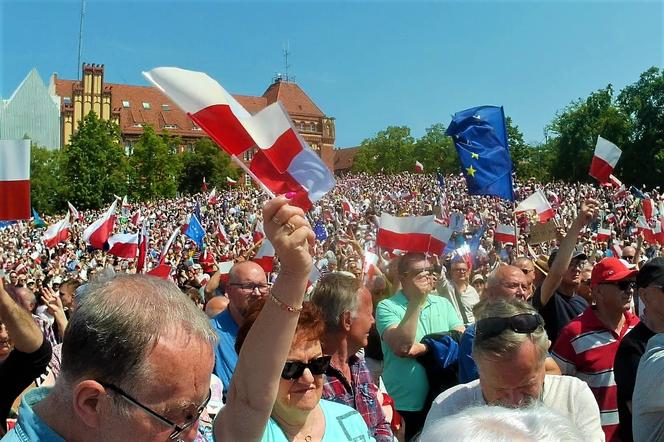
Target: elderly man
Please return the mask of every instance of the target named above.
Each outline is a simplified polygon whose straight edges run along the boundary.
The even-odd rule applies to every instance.
[[[51,357],[51,345],[34,321],[30,313],[16,303],[4,288],[2,278],[0,280],[0,434],[4,433],[6,420],[11,406],[20,393],[36,378],[44,372]]]
[[[374,322],[371,293],[364,287],[360,287],[359,280],[351,276],[338,272],[333,272],[325,275],[319,280],[312,296],[312,302],[319,307],[325,320],[325,334],[322,344],[323,353],[332,357],[323,388],[323,398],[350,406],[360,412],[373,436],[380,442],[391,442],[393,438],[390,426],[386,421],[377,397],[378,388],[374,383],[363,357],[357,356],[357,352],[368,344],[369,331]]]
[[[453,387],[442,393],[436,398],[427,417],[425,426],[429,426],[440,419],[458,412],[470,406],[485,405],[500,405],[510,407],[525,407],[538,402],[570,418],[583,433],[588,441],[604,441],[604,436],[600,424],[599,410],[591,392],[585,383],[573,377],[545,375],[545,362],[549,342],[540,316],[529,304],[517,299],[508,302],[504,301],[485,304],[477,313],[476,336],[473,346],[473,354],[479,370],[479,380]]]
[[[426,414],[425,403],[429,388],[425,368],[414,359],[427,352],[427,347],[420,342],[425,335],[438,332],[444,332],[454,329],[463,331],[464,327],[453,306],[446,298],[431,294],[435,280],[435,268],[424,253],[408,253],[399,259],[397,270],[402,289],[389,298],[379,302],[376,311],[376,323],[384,355],[383,379],[388,392],[395,402],[396,408],[404,419],[407,441],[412,438],[421,430]]]
[[[465,325],[475,322],[472,309],[479,301],[479,295],[469,281],[470,274],[467,263],[462,259],[457,257],[451,261],[450,268],[451,278],[449,281],[443,274],[436,284],[436,290],[438,294],[445,297],[454,307],[457,313]]]
[[[210,320],[212,327],[218,335],[219,341],[215,349],[215,361],[214,374],[220,378],[226,392],[230,384],[230,380],[235,369],[238,356],[235,350],[235,343],[238,331],[243,321],[250,302],[263,297],[268,293],[269,288],[264,270],[254,261],[244,261],[235,264],[230,271],[226,292],[229,301],[227,308]]]
[[[534,292],[534,284],[536,275],[535,271],[535,267],[532,260],[527,257],[523,256],[519,257],[515,260],[513,265],[521,270],[524,274],[529,283],[529,289],[526,294],[525,299],[527,300],[531,298]]]
[[[617,399],[617,389],[613,375],[614,358],[621,340],[639,322],[638,318],[629,311],[631,300],[636,284],[635,279],[637,271],[627,267],[621,259],[611,257],[604,259],[595,265],[592,272],[591,281],[592,297],[596,304],[589,308],[563,328],[552,349],[552,353],[563,374],[577,377],[587,383],[595,396],[601,412],[602,425],[607,441],[619,440],[619,417]]]
[[[636,278],[636,282],[639,289],[639,296],[645,306],[645,316],[630,332],[625,335],[618,347],[614,362],[614,373],[617,390],[617,397],[620,425],[620,435],[623,442],[633,441],[632,420],[633,396],[639,363],[645,351],[649,340],[658,333],[664,333],[664,258],[660,257],[647,262],[639,271]]]
[[[210,397],[210,374],[214,363],[213,348],[216,337],[204,314],[170,282],[144,275],[122,275],[92,284],[72,317],[66,332],[62,352],[63,360],[60,374],[53,388],[42,387],[30,391],[23,397],[16,426],[3,440],[9,441],[116,440],[193,440],[196,435],[199,417]]]

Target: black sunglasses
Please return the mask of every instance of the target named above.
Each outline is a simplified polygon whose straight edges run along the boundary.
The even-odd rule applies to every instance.
[[[627,255],[628,256],[624,256],[622,257],[623,259],[631,261],[632,260],[636,257],[635,256],[631,256]]]
[[[158,420],[167,426],[172,428],[172,431],[169,435],[169,439],[173,440],[177,440],[181,434],[192,426],[199,420],[200,416],[206,407],[211,398],[211,389],[209,390],[206,398],[203,403],[199,406],[194,414],[182,425],[178,425],[146,406],[142,404],[131,396],[115,385],[103,382],[96,381],[105,388],[110,390],[119,395],[133,405],[138,407]]]
[[[331,356],[322,356],[311,360],[307,363],[299,361],[287,361],[285,364],[281,374],[281,377],[286,380],[293,380],[301,377],[305,369],[308,368],[313,375],[321,375],[326,372],[330,364]]]
[[[488,339],[499,335],[508,328],[517,333],[527,334],[532,333],[545,324],[539,314],[525,313],[506,318],[496,317],[492,317],[479,320],[476,325],[476,336],[482,339]]]
[[[637,285],[635,281],[631,280],[622,280],[624,281],[610,282],[603,283],[609,285],[613,285],[617,287],[622,291],[627,291],[628,289],[632,289],[632,290],[636,289]]]

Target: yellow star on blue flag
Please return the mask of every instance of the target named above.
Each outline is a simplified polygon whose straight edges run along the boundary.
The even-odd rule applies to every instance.
[[[476,170],[474,169],[472,165],[471,165],[466,169],[468,176],[474,177],[475,175]]]

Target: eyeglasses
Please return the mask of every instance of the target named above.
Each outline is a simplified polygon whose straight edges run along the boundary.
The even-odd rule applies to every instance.
[[[138,407],[158,420],[167,426],[171,427],[172,431],[169,436],[169,439],[173,440],[177,440],[181,434],[192,426],[199,420],[200,416],[206,407],[211,397],[211,389],[209,390],[206,398],[203,403],[199,406],[194,414],[181,426],[162,416],[148,407],[142,404],[131,396],[115,385],[103,382],[97,381],[101,385],[119,395],[133,405]]]
[[[620,291],[634,290],[637,286],[635,281],[631,280],[623,280],[625,281],[610,282],[606,282],[603,284],[612,285],[618,287]]]
[[[427,267],[419,269],[412,269],[407,272],[407,276],[408,275],[416,277],[424,277],[433,275],[435,271],[435,267],[431,266],[432,267]]]
[[[525,313],[506,318],[496,317],[492,317],[479,320],[476,324],[476,334],[478,338],[487,339],[498,336],[508,328],[517,333],[526,334],[532,333],[544,325],[543,320],[539,314]]]
[[[309,369],[313,375],[321,375],[325,373],[329,366],[331,358],[331,356],[322,356],[311,360],[307,363],[300,361],[287,361],[285,364],[281,374],[281,377],[286,380],[295,380],[302,376],[305,368]]]
[[[572,260],[569,265],[568,268],[569,270],[576,269],[582,269],[585,267],[586,263],[586,261],[584,260]]]
[[[255,291],[257,288],[259,292],[263,294],[267,293],[269,289],[269,285],[265,284],[245,283],[230,283],[229,286],[235,286],[244,291],[249,293]]]
[[[468,272],[468,269],[466,268],[453,268],[452,270],[453,272],[466,273]]]

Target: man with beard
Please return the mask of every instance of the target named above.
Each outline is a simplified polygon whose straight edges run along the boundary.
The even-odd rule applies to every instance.
[[[545,406],[553,409],[570,418],[583,433],[588,441],[604,441],[604,436],[600,424],[599,410],[591,392],[585,383],[573,377],[550,375],[545,375],[545,363],[549,343],[541,316],[527,303],[518,299],[485,304],[477,313],[476,335],[473,345],[473,356],[478,367],[479,379],[450,388],[436,397],[426,420],[425,427],[446,416],[452,415],[470,406],[487,405],[496,405],[519,408],[541,402]]]

